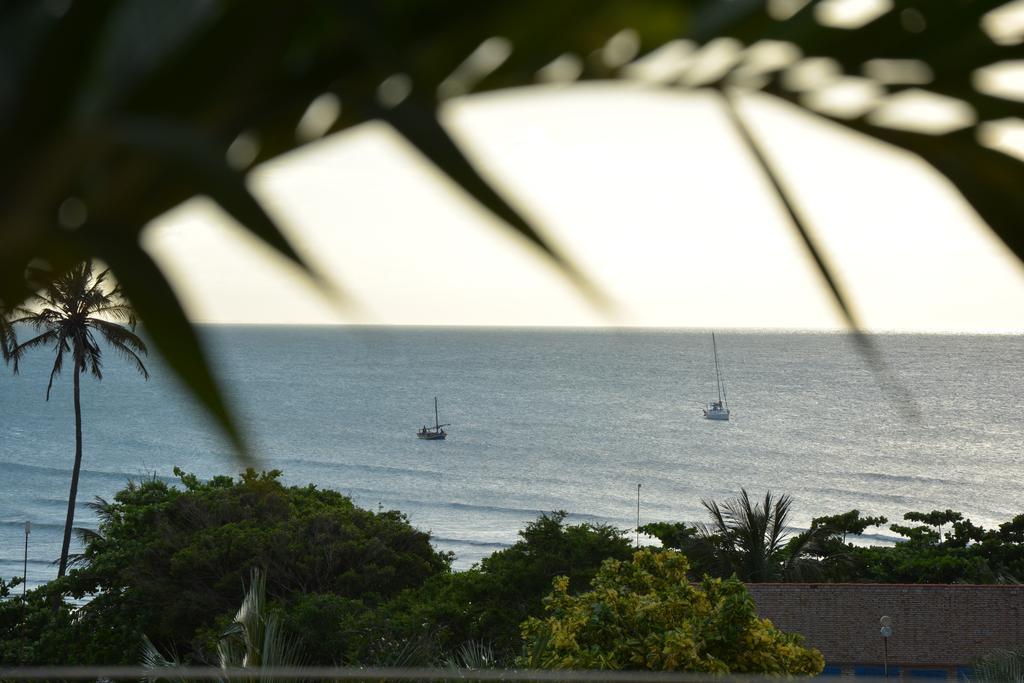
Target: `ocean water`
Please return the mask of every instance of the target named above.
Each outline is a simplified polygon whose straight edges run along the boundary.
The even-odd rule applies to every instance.
[[[337,489],[364,507],[402,510],[463,568],[516,541],[517,531],[543,511],[567,509],[571,519],[635,527],[638,482],[641,487],[641,522],[704,520],[701,498],[725,499],[745,488],[759,496],[767,489],[792,494],[797,528],[816,516],[856,509],[897,519],[907,510],[959,509],[981,525],[994,525],[1024,511],[1020,478],[1024,458],[1024,338],[1017,336],[882,335],[873,337],[892,376],[886,382],[867,365],[847,334],[720,332],[719,349],[733,420],[719,423],[702,419],[699,405],[716,395],[710,334],[691,331],[219,326],[203,328],[211,359],[265,467],[283,469],[285,482]],[[239,471],[230,449],[181,391],[157,357],[149,361],[152,378],[146,383],[112,353],[102,383],[83,378],[84,459],[75,524],[92,527],[96,520],[84,504],[97,496],[110,497],[129,480],[153,476],[171,479],[174,465],[204,477]],[[32,520],[28,572],[30,586],[55,576],[74,449],[74,430],[70,375],[58,378],[50,402],[43,401],[52,358],[42,350],[25,360],[20,376],[0,369],[0,576],[21,575],[25,519]],[[433,396],[439,397],[442,422],[452,422],[447,442],[417,441],[414,430],[433,419]],[[909,395],[917,414],[907,409],[902,395]]]

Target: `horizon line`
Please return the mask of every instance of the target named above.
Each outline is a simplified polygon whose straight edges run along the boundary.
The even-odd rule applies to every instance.
[[[851,334],[859,331],[848,328],[820,327],[775,327],[648,325],[568,325],[546,324],[484,324],[462,323],[441,324],[368,322],[277,322],[211,321],[192,320],[193,325],[205,327],[278,327],[393,328],[490,330],[615,331],[670,331],[704,333],[719,330],[738,333]],[[1015,336],[1024,334],[1024,328],[989,329],[977,330],[949,329],[922,330],[921,329],[862,329],[858,332],[872,335],[965,336]],[[144,328],[144,322],[140,320],[140,326]]]

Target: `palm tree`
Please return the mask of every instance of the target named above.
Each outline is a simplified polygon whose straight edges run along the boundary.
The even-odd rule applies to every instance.
[[[13,327],[8,321],[2,309],[0,309],[0,357],[5,361],[10,360],[12,352],[17,343]]]
[[[26,324],[41,334],[14,346],[11,352],[14,373],[18,373],[22,357],[33,348],[51,346],[55,357],[45,397],[49,400],[54,378],[62,371],[65,354],[70,354],[73,362],[73,390],[76,432],[75,454],[58,576],[62,577],[66,573],[82,457],[82,427],[80,393],[80,374],[87,369],[98,380],[102,379],[102,353],[97,335],[133,365],[146,380],[150,376],[139,356],[147,354],[146,344],[134,333],[136,320],[133,309],[122,296],[119,285],[108,286],[108,270],[95,274],[90,260],[75,266],[28,300],[27,307],[19,307],[11,324]]]
[[[799,536],[801,543],[787,547],[789,516],[793,498],[787,494],[776,497],[768,490],[762,503],[753,503],[746,490],[741,488],[741,496],[720,504],[714,501],[701,501],[712,517],[711,525],[699,525],[700,534],[713,549],[715,563],[721,574],[735,573],[741,580],[749,582],[764,582],[782,579],[798,571],[801,558],[806,547],[815,540],[816,534],[810,533]]]
[[[255,567],[251,573],[250,584],[239,609],[231,623],[219,638],[217,646],[219,667],[223,670],[236,669],[256,670],[252,678],[237,679],[226,675],[221,680],[258,680],[264,683],[274,683],[277,679],[259,670],[293,668],[302,665],[300,642],[284,632],[279,615],[269,610],[266,594],[266,572]],[[181,667],[181,663],[176,656],[164,657],[148,638],[143,636],[143,666],[153,671],[152,675],[143,680],[149,681],[168,680],[168,676],[160,670]],[[296,681],[295,677],[282,680]],[[180,678],[171,680],[186,681]]]
[[[976,661],[973,668],[973,675],[966,679],[972,683],[986,683],[1000,681],[1024,681],[1024,649],[1019,648],[1011,649],[1004,649],[1000,648],[986,654]]]

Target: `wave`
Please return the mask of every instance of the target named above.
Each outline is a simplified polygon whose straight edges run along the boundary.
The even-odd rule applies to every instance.
[[[578,521],[592,522],[604,524],[615,523],[616,519],[612,517],[586,513],[578,513],[568,512],[565,520],[572,522],[580,522]]]
[[[5,565],[10,565],[20,567],[24,565],[24,557],[10,558],[0,557],[0,566]],[[28,558],[28,566],[44,566],[48,567],[53,565],[59,560],[45,560]]]
[[[38,522],[32,521],[31,531],[34,532],[38,530],[55,530],[63,532],[64,527],[64,523],[58,523]],[[9,521],[4,519],[0,523],[0,527],[15,528],[19,530],[23,529],[26,520]]]
[[[851,473],[845,476],[853,476],[870,481],[885,482],[919,483],[936,484],[946,486],[950,485],[950,479],[946,479],[922,475],[904,474],[889,474],[877,472],[863,472],[859,473]]]
[[[525,513],[533,515],[539,515],[546,511],[533,508],[525,508],[507,507],[472,503],[450,502],[426,502],[426,504],[437,507],[451,508],[457,510],[468,510],[500,513],[505,514],[515,514],[519,515]]]
[[[549,514],[557,510],[553,508],[526,508],[512,507],[456,502],[424,501],[417,501],[422,505],[438,508],[448,508],[457,510],[489,512],[507,515],[538,517],[543,514]],[[605,523],[614,522],[614,518],[588,513],[576,513],[567,511],[566,522],[588,522]]]
[[[432,542],[460,545],[467,545],[476,547],[480,547],[502,549],[508,548],[513,545],[509,543],[494,542],[466,539],[461,539],[441,537],[432,537]]]
[[[414,508],[450,509],[464,511],[487,512],[509,515],[537,517],[541,514],[553,512],[553,509],[509,507],[470,503],[408,498],[395,498],[389,495],[386,491],[356,487],[338,487],[339,491],[353,499],[357,493],[360,497],[386,500],[389,505],[395,505],[403,512],[408,512]],[[593,520],[597,521],[611,519],[595,515],[591,515],[584,513],[568,513],[567,519]]]
[[[870,534],[854,535],[850,535],[847,539],[852,541],[860,539],[864,539],[878,541],[890,544],[893,544],[907,540],[906,537],[881,533],[868,533]]]
[[[157,475],[153,473],[141,473],[115,472],[82,468],[81,475],[111,479],[115,479],[121,482],[132,480],[148,479],[153,478],[169,483],[174,483],[179,480],[174,477]],[[0,472],[11,471],[32,472],[49,475],[55,474],[65,476],[70,475],[70,469],[4,461],[0,461]]]
[[[861,501],[875,501],[881,504],[896,504],[901,506],[912,505],[914,500],[904,493],[885,493],[878,491],[860,491],[854,492],[849,489],[833,488],[823,488],[814,489],[818,494],[833,494],[842,497],[848,496],[852,493],[856,493],[857,501],[855,507],[863,512],[868,509],[868,505]],[[873,514],[874,511],[868,510],[869,514]]]
[[[327,461],[299,458],[275,459],[275,464],[283,465],[288,464],[345,470],[353,470],[369,472],[392,474],[405,474],[435,478],[445,476],[442,472],[435,470],[406,468],[359,463]]]
[[[502,506],[408,498],[398,498],[390,497],[387,492],[376,489],[368,489],[356,487],[345,487],[342,492],[352,499],[364,498],[358,503],[371,510],[374,506],[366,500],[384,500],[391,509],[397,509],[410,516],[415,524],[417,523],[417,509],[452,510],[469,513],[480,512],[531,520],[543,514],[550,514],[559,508],[522,507]],[[586,513],[567,512],[566,522],[572,524],[588,523],[595,524],[615,524],[617,520],[612,517]]]

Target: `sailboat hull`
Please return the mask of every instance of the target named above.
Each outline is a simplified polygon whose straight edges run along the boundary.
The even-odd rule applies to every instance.
[[[705,409],[704,413],[704,417],[709,420],[725,421],[729,421],[729,409],[723,409],[716,410],[712,409]]]
[[[416,432],[417,438],[423,440],[444,440],[447,434],[443,427],[450,426],[449,424],[443,424],[439,423],[438,404],[436,396],[434,399],[435,415],[435,425],[430,427],[424,426]]]

